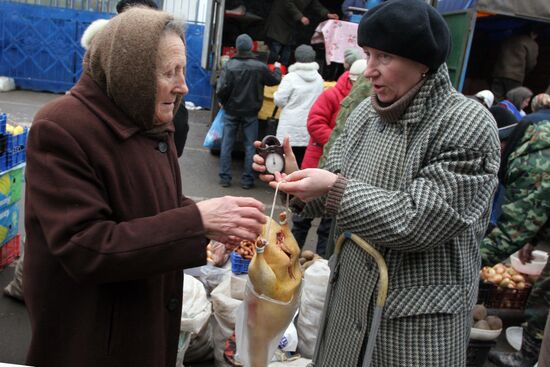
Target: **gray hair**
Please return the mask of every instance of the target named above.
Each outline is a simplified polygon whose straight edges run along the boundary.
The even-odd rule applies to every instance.
[[[177,34],[182,40],[185,45],[185,23],[182,19],[176,18],[171,18],[165,25],[162,34],[173,33]]]

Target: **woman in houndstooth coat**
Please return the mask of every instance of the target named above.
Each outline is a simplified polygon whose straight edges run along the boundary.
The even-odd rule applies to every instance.
[[[358,43],[365,51],[369,63],[364,75],[372,81],[374,94],[362,102],[351,114],[342,133],[331,150],[325,169],[293,170],[291,152],[286,143],[287,169],[284,175],[260,175],[273,187],[284,177],[279,189],[295,196],[296,210],[307,216],[332,216],[336,218],[336,235],[349,230],[373,245],[384,256],[389,272],[389,291],[377,337],[371,367],[465,367],[471,313],[477,294],[478,274],[480,266],[479,243],[487,226],[490,204],[497,181],[499,162],[499,144],[496,125],[490,113],[478,103],[466,98],[452,87],[445,62],[450,46],[450,36],[446,23],[434,9],[421,0],[397,0],[384,3],[370,10],[361,21],[358,32]],[[347,239],[337,261],[332,262],[330,288],[331,296],[326,299],[326,313],[313,361],[316,367],[358,366],[362,363],[377,292],[378,269],[367,253]],[[263,159],[255,156],[255,170],[264,173]]]

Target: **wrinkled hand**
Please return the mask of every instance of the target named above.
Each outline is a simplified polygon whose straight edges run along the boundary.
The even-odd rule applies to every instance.
[[[283,148],[285,159],[285,174],[289,174],[293,172],[298,171],[299,169],[296,159],[291,147],[288,136],[286,136],[283,141]],[[265,174],[266,169],[264,159],[258,154],[253,155],[253,162],[252,166],[253,170],[260,173],[259,178],[263,181],[268,183],[275,180],[275,176],[270,174]],[[254,146],[257,150],[261,145],[261,141],[255,141]]]
[[[329,13],[328,15],[327,13],[327,18],[337,20],[339,19],[339,16],[337,14],[333,13]]]
[[[307,17],[303,16],[300,20],[302,24],[306,26],[310,24],[310,20]]]
[[[262,226],[266,221],[266,217],[263,213],[265,209],[262,203],[252,198],[241,197],[225,196],[225,197],[206,200],[197,203],[206,232],[206,237],[230,245],[237,245],[242,239],[255,240],[262,230]]]
[[[279,190],[297,197],[303,202],[307,202],[328,193],[336,181],[338,176],[332,172],[321,169],[313,169],[309,168],[294,172],[289,175],[283,175],[276,173],[275,178],[276,182],[270,182],[271,187],[276,188],[279,181],[284,180],[279,186]]]
[[[522,264],[530,263],[534,258],[532,254],[533,250],[534,252],[535,247],[529,243],[527,243],[519,250],[518,255],[518,256]]]

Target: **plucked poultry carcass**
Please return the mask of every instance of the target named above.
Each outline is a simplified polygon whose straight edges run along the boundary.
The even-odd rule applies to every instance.
[[[271,357],[269,346],[279,342],[275,339],[285,331],[291,321],[298,307],[302,274],[299,262],[300,249],[288,226],[286,214],[284,211],[280,216],[280,224],[270,218],[271,223],[264,225],[262,234],[256,241],[257,249],[248,269],[249,278],[256,295],[248,298],[247,311],[248,357],[250,367],[265,367]],[[268,237],[268,227],[270,232]]]

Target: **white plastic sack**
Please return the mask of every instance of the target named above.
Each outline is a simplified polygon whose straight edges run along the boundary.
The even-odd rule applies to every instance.
[[[286,352],[296,352],[298,344],[298,339],[297,330],[293,322],[291,322],[284,333],[279,342],[278,348]]]
[[[5,77],[0,77],[0,92],[7,92],[15,89],[15,83],[13,78]]]
[[[231,297],[231,277],[226,277],[211,293],[211,299],[214,315],[212,328],[213,336],[214,357],[216,361],[216,365],[225,365],[227,364],[224,359],[224,354],[225,342],[232,334],[235,327],[236,313],[237,309],[242,302],[242,301]]]
[[[202,330],[209,320],[211,313],[211,303],[207,300],[206,292],[202,283],[198,280],[191,276],[184,274],[184,279],[181,324],[180,327],[180,335],[178,347],[177,364],[179,366],[183,365],[183,360],[193,334],[197,334]]]
[[[287,302],[278,301],[256,293],[251,283],[247,282],[245,293],[245,298],[238,310],[235,330],[236,336],[236,352],[235,359],[246,367],[263,365],[267,366],[276,350],[282,337],[292,320],[299,306],[300,300],[300,289],[298,289],[291,300]]]
[[[305,271],[303,285],[302,297],[300,305],[298,318],[296,324],[298,335],[298,351],[303,357],[312,358],[319,330],[330,274],[330,271],[327,260],[322,259],[317,260]]]
[[[184,274],[183,300],[182,305],[181,325],[180,330],[197,334],[204,326],[207,322],[212,312],[211,302],[207,298],[206,292],[202,283],[198,280],[191,276]]]
[[[227,278],[231,276],[231,266],[229,261],[222,267],[217,267],[211,264],[193,268],[185,269],[183,273],[192,276],[196,278],[202,282],[206,290],[207,294],[209,294],[221,283]]]

